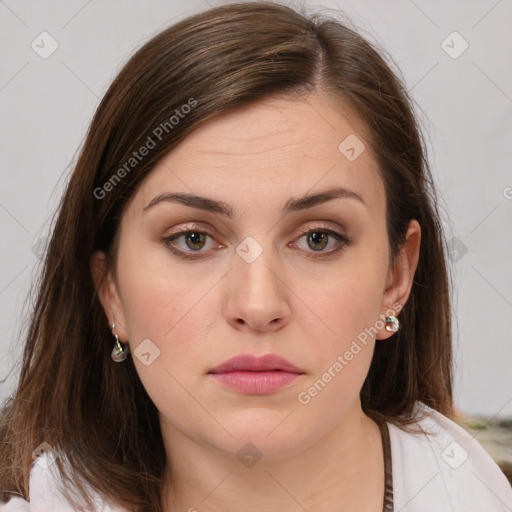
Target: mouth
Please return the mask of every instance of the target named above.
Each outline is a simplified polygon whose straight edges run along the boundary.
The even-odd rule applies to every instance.
[[[230,359],[207,372],[216,382],[226,387],[244,394],[259,395],[264,395],[273,393],[284,387],[292,385],[305,372],[282,357],[275,354],[268,354],[261,356],[255,356],[248,354],[241,354]]]

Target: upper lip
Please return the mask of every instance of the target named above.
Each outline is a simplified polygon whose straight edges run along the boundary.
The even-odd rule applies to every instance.
[[[236,371],[264,371],[279,370],[293,373],[302,374],[305,372],[277,354],[267,354],[260,356],[256,356],[249,354],[240,354],[225,361],[221,364],[212,369],[207,373],[226,373]]]

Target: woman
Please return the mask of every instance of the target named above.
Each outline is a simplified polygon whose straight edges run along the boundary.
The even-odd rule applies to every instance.
[[[111,85],[98,108],[60,206],[27,339],[19,385],[2,413],[1,510],[259,511],[296,510],[321,511],[511,510],[512,493],[503,474],[479,444],[454,423],[449,289],[442,231],[420,133],[405,89],[376,50],[352,30],[335,20],[304,16],[287,7],[263,1],[218,7],[184,20],[153,38],[132,57]]]

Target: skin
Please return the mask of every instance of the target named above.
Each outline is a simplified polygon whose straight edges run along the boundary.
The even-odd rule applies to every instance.
[[[120,340],[129,345],[141,381],[159,412],[167,459],[167,483],[162,490],[165,511],[220,511],[240,509],[247,511],[339,511],[342,502],[344,511],[381,511],[384,491],[384,462],[378,425],[362,412],[359,393],[369,369],[375,343],[394,343],[384,328],[305,406],[298,402],[298,393],[308,390],[366,328],[372,326],[395,305],[402,307],[408,299],[419,256],[420,226],[414,219],[409,226],[406,243],[393,263],[389,258],[385,216],[385,191],[360,121],[354,114],[316,91],[305,99],[274,97],[204,123],[161,161],[141,183],[122,215],[116,272],[97,285],[109,324],[115,319]],[[305,371],[289,386],[269,395],[257,396],[226,389],[206,374],[211,368],[240,353],[280,355]],[[185,192],[224,201],[233,207],[234,219],[165,200],[143,211],[161,192]],[[307,210],[281,215],[281,209],[288,200],[338,186],[357,192],[366,204],[350,198],[334,199]],[[213,236],[199,242],[182,236],[173,243],[190,254],[199,246],[201,259],[179,259],[162,240],[181,226],[196,232],[209,229]],[[339,245],[331,236],[327,244],[309,239],[302,231],[328,227],[352,241],[336,253],[314,259],[310,255],[330,252]],[[367,148],[353,163],[337,149],[341,141],[354,132]],[[247,236],[253,236],[264,252],[249,264],[235,250]],[[161,351],[148,367],[132,353],[147,338]],[[257,447],[262,457],[253,467],[245,467],[236,454],[248,441]],[[92,273],[97,279],[106,257],[98,251],[92,258]]]

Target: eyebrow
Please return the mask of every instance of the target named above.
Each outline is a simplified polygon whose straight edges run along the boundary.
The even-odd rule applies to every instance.
[[[224,215],[232,219],[234,212],[232,206],[225,202],[193,194],[181,193],[164,192],[153,198],[143,209],[144,212],[163,202],[175,202],[190,207],[210,212]],[[314,194],[308,194],[302,197],[289,199],[281,211],[283,215],[293,212],[302,211],[335,199],[352,199],[357,201],[366,206],[366,204],[360,194],[342,187],[337,187]]]

